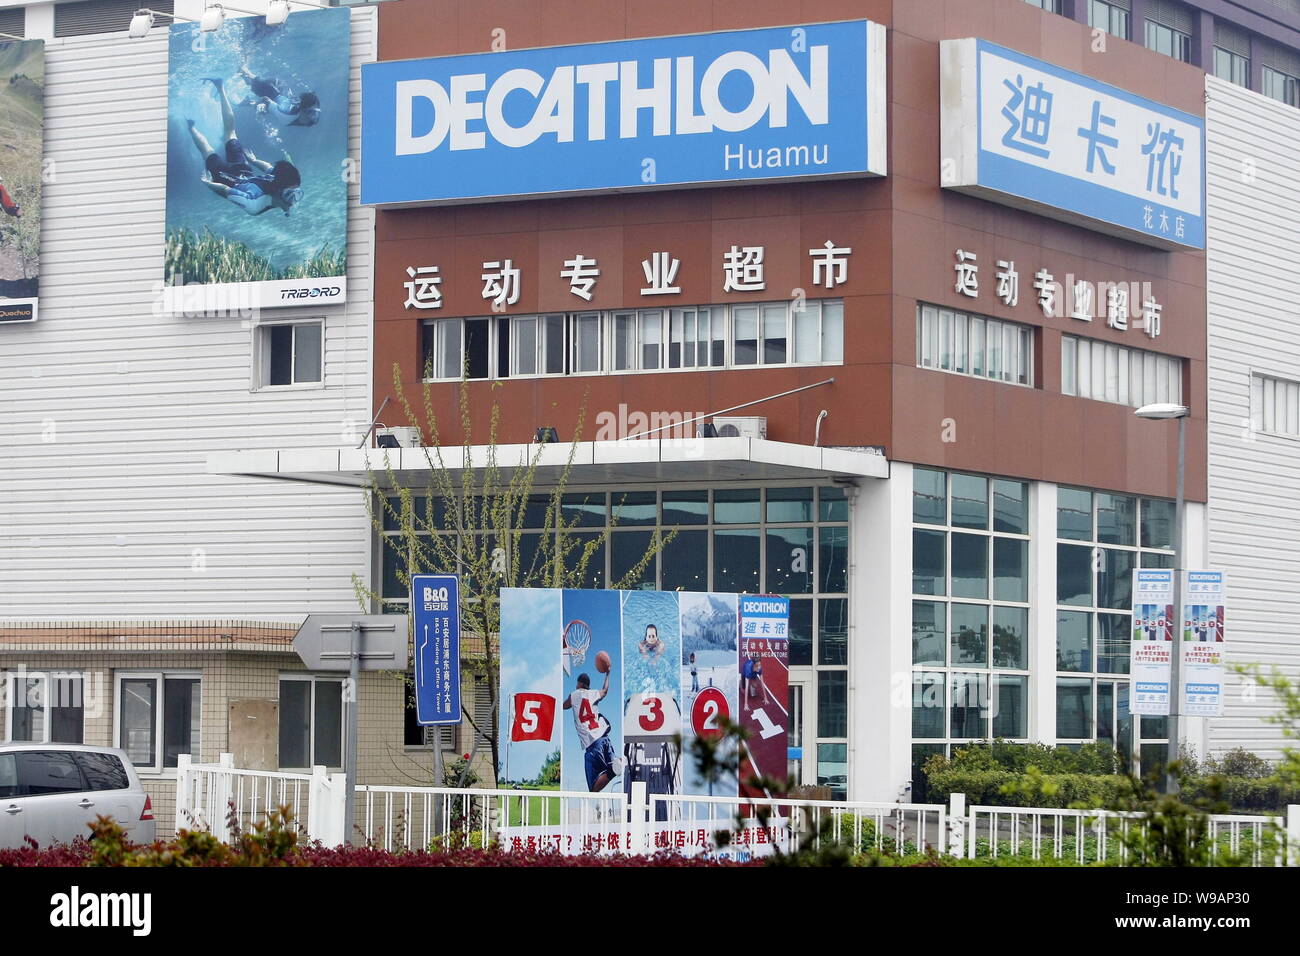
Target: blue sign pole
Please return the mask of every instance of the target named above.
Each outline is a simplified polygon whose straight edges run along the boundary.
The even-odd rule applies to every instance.
[[[459,580],[455,575],[420,574],[412,576],[411,606],[414,625],[414,675],[417,722],[421,725],[459,724],[461,720]]]

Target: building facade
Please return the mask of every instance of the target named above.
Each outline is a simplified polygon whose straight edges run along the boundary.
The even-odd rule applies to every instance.
[[[568,467],[562,513],[599,546],[588,585],[618,582],[658,533],[676,532],[636,586],[790,595],[790,771],[843,797],[889,801],[926,796],[919,768],[930,755],[990,737],[1071,745],[1103,740],[1150,767],[1168,751],[1165,720],[1129,716],[1132,570],[1173,566],[1176,426],[1137,419],[1136,406],[1161,401],[1188,405],[1185,565],[1228,570],[1247,657],[1294,666],[1293,649],[1275,626],[1286,604],[1251,552],[1259,527],[1273,528],[1279,562],[1288,554],[1283,501],[1260,502],[1252,471],[1264,451],[1285,469],[1293,378],[1277,315],[1255,328],[1247,289],[1277,286],[1266,257],[1290,241],[1264,213],[1282,206],[1294,175],[1283,149],[1257,157],[1259,184],[1240,178],[1242,136],[1293,137],[1293,109],[1244,88],[1276,90],[1300,12],[1231,3],[815,0],[793,16],[779,5],[510,2],[475,8],[439,0],[394,0],[352,10],[350,156],[372,135],[396,154],[390,105],[362,111],[362,66],[555,48],[538,56],[585,56],[594,45],[663,38],[661,60],[687,56],[677,37],[776,30],[798,72],[818,25],[867,20],[862,121],[872,138],[860,168],[820,174],[818,141],[759,149],[736,122],[725,183],[679,176],[681,125],[739,111],[718,79],[718,104],[655,97],[683,73],[605,73],[609,121],[636,146],[634,182],[593,190],[558,187],[560,169],[538,161],[533,185],[495,191],[413,176],[384,186],[431,190],[425,200],[367,200],[367,184],[349,184],[347,305],[267,310],[250,320],[159,316],[155,304],[162,263],[167,48],[160,35],[128,40],[123,21],[74,37],[67,5],[27,7],[26,31],[47,37],[46,222],[40,321],[3,329],[0,602],[7,736],[78,734],[87,742],[150,740],[144,765],[158,806],[176,754],[229,752],[259,768],[342,763],[342,689],[335,675],[306,673],[287,642],[306,613],[357,609],[357,585],[379,592],[368,611],[404,608],[395,535],[372,528],[363,496],[382,454],[392,463],[380,484],[426,487],[424,448],[376,449],[367,425],[430,427],[401,417],[395,389],[429,396],[450,471],[465,439],[480,456],[497,406],[501,449],[528,457],[539,429],[555,428],[559,441],[540,450],[539,493]],[[363,680],[361,781],[427,782],[429,757],[400,678],[370,674]],[[1221,721],[1185,720],[1185,740],[1200,753],[1237,745],[1274,753],[1261,728],[1269,706],[1242,691]],[[320,380],[275,386],[265,379],[271,326],[288,325],[321,345]],[[518,89],[493,100],[470,80],[455,102],[466,151],[492,118],[519,129]],[[999,148],[1079,166],[1082,187],[1063,191],[1042,174],[993,181]],[[101,186],[107,139],[133,154],[140,175],[109,194]],[[1121,216],[1096,184],[1128,149],[1136,163]],[[789,115],[815,107],[814,74],[785,72]],[[56,703],[68,680],[106,700],[94,716]],[[435,740],[447,755],[481,750],[470,728]],[[487,687],[465,687],[477,724],[492,719]],[[1265,325],[1276,338],[1272,366],[1251,358]],[[565,135],[562,90],[539,116]],[[991,148],[970,145],[980,123],[1002,122]],[[462,377],[469,396],[470,435],[459,431]],[[406,135],[431,137],[413,106]],[[523,537],[535,544],[542,520],[529,512]],[[576,163],[592,182],[609,170]],[[1218,56],[1246,48],[1247,66]]]

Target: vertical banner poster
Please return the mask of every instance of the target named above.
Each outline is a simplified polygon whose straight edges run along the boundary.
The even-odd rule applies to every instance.
[[[1171,654],[1174,647],[1174,632],[1176,620],[1174,609],[1174,571],[1166,569],[1134,569],[1133,600],[1133,632],[1130,647],[1130,671],[1132,682],[1129,712],[1134,715],[1168,715],[1170,702]]]
[[[623,790],[630,793],[633,782],[646,782],[648,794],[678,794],[682,792],[681,712],[679,699],[681,640],[679,621],[679,595],[675,592],[639,590],[619,592],[622,596],[624,743]]]
[[[414,676],[417,722],[422,725],[459,724],[461,719],[459,580],[455,575],[416,574],[412,576],[410,606],[413,610]]]
[[[620,591],[609,590],[566,590],[562,592],[562,628],[559,651],[565,660],[561,708],[564,720],[561,781],[563,790],[596,793],[621,789],[625,758],[623,754],[623,664]]]
[[[748,784],[746,780],[763,778],[784,781],[787,775],[788,691],[788,636],[789,598],[767,595],[740,595],[739,600],[739,702],[740,724],[751,733],[744,743],[740,762],[741,795],[755,797],[771,795],[762,788]]]
[[[683,792],[692,795],[736,795],[739,785],[733,772],[723,779],[709,781],[701,774],[691,756],[691,740],[697,736],[716,739],[722,736],[722,720],[737,720],[739,682],[737,629],[738,599],[735,594],[685,593],[679,594],[681,641],[681,694],[683,721],[683,748],[685,759]]]
[[[345,302],[347,194],[346,168],[349,118],[350,10],[342,8],[296,12],[280,25],[269,26],[264,17],[229,18],[215,33],[201,33],[195,23],[175,23],[170,27],[164,309],[173,313],[224,313],[282,306],[331,304]]]
[[[5,82],[0,83],[0,151],[0,325],[36,321],[38,300],[43,148],[44,44],[42,40],[0,41],[0,69]]]
[[[558,791],[561,782],[560,767],[563,730],[560,720],[563,674],[559,649],[563,629],[561,592],[555,589],[501,589],[499,739],[502,750],[500,787]],[[512,816],[508,823],[514,825],[535,821],[523,821]]]
[[[1196,716],[1223,716],[1225,583],[1223,571],[1184,571],[1183,589],[1182,640],[1181,644],[1183,697],[1181,713]]]

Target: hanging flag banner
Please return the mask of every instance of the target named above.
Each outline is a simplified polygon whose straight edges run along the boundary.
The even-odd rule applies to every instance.
[[[615,796],[621,808],[634,783],[645,783],[650,802],[648,821],[652,850],[721,854],[711,835],[720,827],[716,804],[692,805],[690,796],[763,796],[765,789],[742,787],[734,774],[708,781],[698,774],[686,750],[695,737],[721,737],[724,719],[737,721],[751,732],[740,756],[741,777],[785,778],[788,726],[788,599],[771,596],[681,592],[503,588],[501,594],[499,728],[503,751],[501,786]],[[582,802],[514,801],[500,833],[506,847],[583,852],[624,848],[629,835],[623,815],[597,820]],[[786,821],[773,816],[764,827],[739,827],[726,856],[761,854],[790,837]]]
[[[41,201],[43,174],[44,69],[44,40],[0,41],[0,68],[8,81],[0,85],[0,133],[6,148],[0,156],[0,324],[26,323],[37,320],[40,261]]]
[[[1182,638],[1181,644],[1183,697],[1180,713],[1195,716],[1223,716],[1225,586],[1224,573],[1219,571],[1184,571],[1183,588]]]
[[[418,724],[423,725],[456,724],[461,722],[459,583],[457,576],[419,574],[411,576],[411,604],[414,626],[414,689]]]
[[[1132,683],[1129,712],[1134,715],[1165,716],[1169,714],[1171,669],[1171,652],[1174,646],[1174,571],[1166,569],[1139,569],[1133,571],[1133,632],[1130,647],[1130,672]]]
[[[982,39],[968,38],[941,41],[941,180],[942,186],[1163,249],[1203,249],[1205,245],[1204,119]]]

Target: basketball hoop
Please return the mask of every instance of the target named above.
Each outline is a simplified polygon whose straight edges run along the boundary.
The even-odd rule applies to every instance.
[[[566,675],[571,674],[571,666],[581,666],[585,660],[585,653],[589,647],[592,635],[590,628],[583,620],[573,620],[565,628],[562,638],[563,652],[563,664]]]

